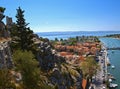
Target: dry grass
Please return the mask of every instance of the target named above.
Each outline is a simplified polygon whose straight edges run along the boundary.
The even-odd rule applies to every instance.
[[[0,37],[0,42],[10,41],[12,39],[10,38],[6,38]]]

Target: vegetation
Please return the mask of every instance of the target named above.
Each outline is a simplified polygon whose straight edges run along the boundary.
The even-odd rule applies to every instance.
[[[9,69],[5,68],[4,69],[0,69],[0,89],[14,88],[15,88],[14,82],[13,84],[11,80],[12,80],[12,77],[10,73]]]
[[[23,89],[54,89],[54,87],[47,85],[45,81],[43,73],[41,73],[41,72],[38,61],[35,59],[35,55],[32,53],[35,53],[37,49],[38,45],[36,45],[33,43],[33,39],[34,35],[32,29],[31,31],[29,27],[26,26],[29,25],[25,22],[24,15],[24,11],[19,7],[17,10],[17,14],[16,16],[17,20],[15,24],[13,25],[11,31],[10,29],[12,39],[11,48],[12,49],[14,66],[12,69],[0,69],[0,89],[5,89],[9,88],[18,89],[16,88]],[[3,12],[4,12],[5,9],[4,8],[0,8],[0,11]],[[19,73],[18,80],[16,80],[16,75],[17,77],[16,73]],[[15,74],[11,74],[11,71],[14,71],[15,73]],[[45,39],[44,41],[46,41]]]
[[[6,8],[0,7],[0,12],[4,13],[5,9]]]
[[[62,37],[59,41],[56,37],[55,40],[53,40],[51,41],[53,45],[57,44],[58,42],[62,44],[60,45],[70,45],[68,46],[76,45],[78,43],[90,42],[88,43],[93,42],[100,42],[99,38],[96,36],[78,36],[74,37],[71,37],[66,40],[67,39],[62,39]]]
[[[16,50],[18,51],[14,52],[13,57],[16,69],[16,71],[20,73],[22,78],[21,82],[20,83],[23,89],[52,89],[54,88],[48,85],[45,85],[47,84],[43,81],[45,80],[43,76],[43,73],[41,72],[39,67],[38,66],[38,62],[37,62],[35,58],[34,60],[34,54],[33,56],[32,52],[28,51]]]
[[[10,77],[8,69],[2,70],[0,70],[0,81],[0,85],[1,89],[5,89],[7,87],[14,87],[16,88],[15,84],[17,84],[19,85],[21,89],[59,89],[62,87],[67,87],[64,89],[74,89],[72,88],[77,86],[78,85],[76,85],[78,81],[80,82],[78,86],[80,88],[81,87],[80,83],[82,83],[82,79],[81,77],[83,72],[83,74],[84,78],[91,79],[92,79],[92,76],[96,74],[96,68],[97,70],[98,66],[93,57],[90,57],[86,58],[86,60],[80,63],[80,66],[76,66],[74,63],[72,64],[66,62],[65,58],[60,56],[56,55],[56,50],[52,50],[54,47],[49,41],[48,39],[38,38],[36,36],[36,39],[40,41],[40,43],[36,44],[38,43],[33,42],[33,38],[35,38],[33,32],[28,26],[28,22],[27,24],[24,17],[24,9],[23,11],[20,7],[17,9],[17,13],[16,16],[17,20],[15,24],[12,26],[11,33],[12,40],[11,47],[13,51],[13,56],[14,66],[13,68],[14,72],[21,74],[18,76],[19,80],[13,79],[11,79],[15,77],[14,76]],[[55,46],[58,42],[58,44],[67,45],[70,47],[73,46],[77,46],[77,43],[81,43],[88,42],[88,43],[95,42],[99,42],[99,40],[97,37],[91,36],[87,37],[83,36],[78,36],[75,38],[69,38],[68,40],[60,39],[60,40],[56,38],[55,39],[54,41],[51,41]],[[68,52],[72,52],[73,53],[77,52],[77,50],[73,51],[73,49],[71,48],[69,48]],[[11,81],[15,81],[13,85]],[[1,82],[3,79],[5,81]],[[76,53],[76,55],[80,55],[78,54]],[[38,62],[39,60],[39,64]],[[82,69],[82,73],[81,71]]]
[[[107,35],[104,37],[109,37],[116,38],[120,38],[120,34],[110,34],[112,35]]]
[[[4,14],[3,14],[5,10],[5,8],[1,7],[0,8],[0,40],[1,40],[3,36],[4,38],[4,33],[6,29],[5,30],[5,26],[2,20],[4,19],[2,18],[5,18]],[[2,14],[1,15],[1,13],[2,13]],[[3,29],[4,29],[4,30],[3,31]]]
[[[99,69],[99,67],[97,63],[94,59],[93,57],[89,57],[85,60],[87,61],[82,62],[80,65],[81,67],[79,68],[81,68],[83,73],[83,77],[86,79],[90,79],[91,80],[90,83],[92,81],[92,77],[97,73],[97,69]]]
[[[39,71],[38,67],[37,69],[38,64],[36,60],[34,58],[34,54],[33,56],[32,52],[28,51],[30,52],[24,51],[24,52],[19,50],[17,51],[13,54],[14,61],[15,63],[15,67],[16,65],[18,72],[19,70],[22,76],[23,86],[24,84],[25,89],[37,89],[39,80],[40,80],[39,77],[40,79]]]
[[[16,20],[17,23],[13,26],[13,30],[11,30],[11,34],[13,38],[13,42],[14,41],[16,42],[12,45],[15,46],[13,45],[17,46],[14,48],[18,48],[24,50],[31,50],[33,43],[33,39],[32,41],[33,37],[33,31],[29,29],[31,28],[27,27],[28,23],[25,22],[24,15],[24,11],[19,7],[17,10],[17,15],[16,13],[17,22]]]

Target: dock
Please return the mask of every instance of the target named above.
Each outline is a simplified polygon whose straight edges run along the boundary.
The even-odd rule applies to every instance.
[[[114,47],[112,48],[107,48],[107,50],[120,50],[120,47]]]

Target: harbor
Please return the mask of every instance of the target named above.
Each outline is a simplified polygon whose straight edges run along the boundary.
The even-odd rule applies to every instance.
[[[112,82],[116,80],[116,78],[114,77],[115,76],[109,73],[108,72],[108,68],[111,69],[109,68],[114,69],[115,69],[115,66],[112,64],[111,64],[109,59],[107,49],[108,51],[107,46],[106,48],[104,44],[102,44],[102,48],[103,52],[102,50],[103,54],[102,52],[103,55],[102,55],[104,59],[104,64],[105,68],[104,66],[105,69],[103,69],[105,77],[104,76],[104,80],[109,82],[108,88],[109,87],[110,88],[114,88],[118,87],[118,84]]]
[[[94,89],[107,89],[107,85],[104,83],[108,80],[108,76],[107,67],[108,63],[110,63],[110,62],[107,56],[107,51],[105,46],[103,45],[105,44],[101,44],[101,48],[102,48],[100,52],[99,51],[99,56],[97,58],[99,59],[98,63],[100,66],[100,70],[97,70],[97,73],[93,79],[95,78],[95,79],[94,83],[93,81]]]
[[[110,55],[111,57],[110,51],[111,51],[112,54],[114,54],[113,50],[112,50],[108,50],[108,48],[105,44],[101,42],[101,50],[98,55],[97,58],[98,61],[99,59],[98,63],[100,66],[100,71],[98,68],[97,73],[94,77],[93,75],[93,81],[91,86],[95,87],[93,88],[96,89],[120,89],[118,88],[119,86],[118,82],[115,81],[118,81],[118,77],[117,79],[116,76],[113,74],[115,73],[111,73],[115,70],[116,70],[116,66],[114,62],[113,64],[113,60],[112,62]]]
[[[107,72],[104,72],[105,76],[105,78],[109,83],[109,88],[112,89],[120,89],[120,85],[119,87],[120,83],[120,78],[119,76],[120,72],[119,74],[120,65],[119,67],[120,63],[119,65],[120,61],[119,59],[120,57],[119,58],[120,50],[118,49],[114,50],[110,49],[112,50],[108,50],[108,48],[113,48],[111,47],[118,48],[119,48],[119,44],[120,40],[116,39],[108,38],[110,39],[106,38],[104,38],[101,40],[104,44],[102,48],[104,57],[105,57],[105,64],[106,66],[105,71]]]

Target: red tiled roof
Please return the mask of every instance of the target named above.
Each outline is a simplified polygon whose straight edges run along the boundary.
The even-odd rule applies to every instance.
[[[83,89],[86,89],[87,81],[88,80],[84,79],[82,81],[82,85]]]

